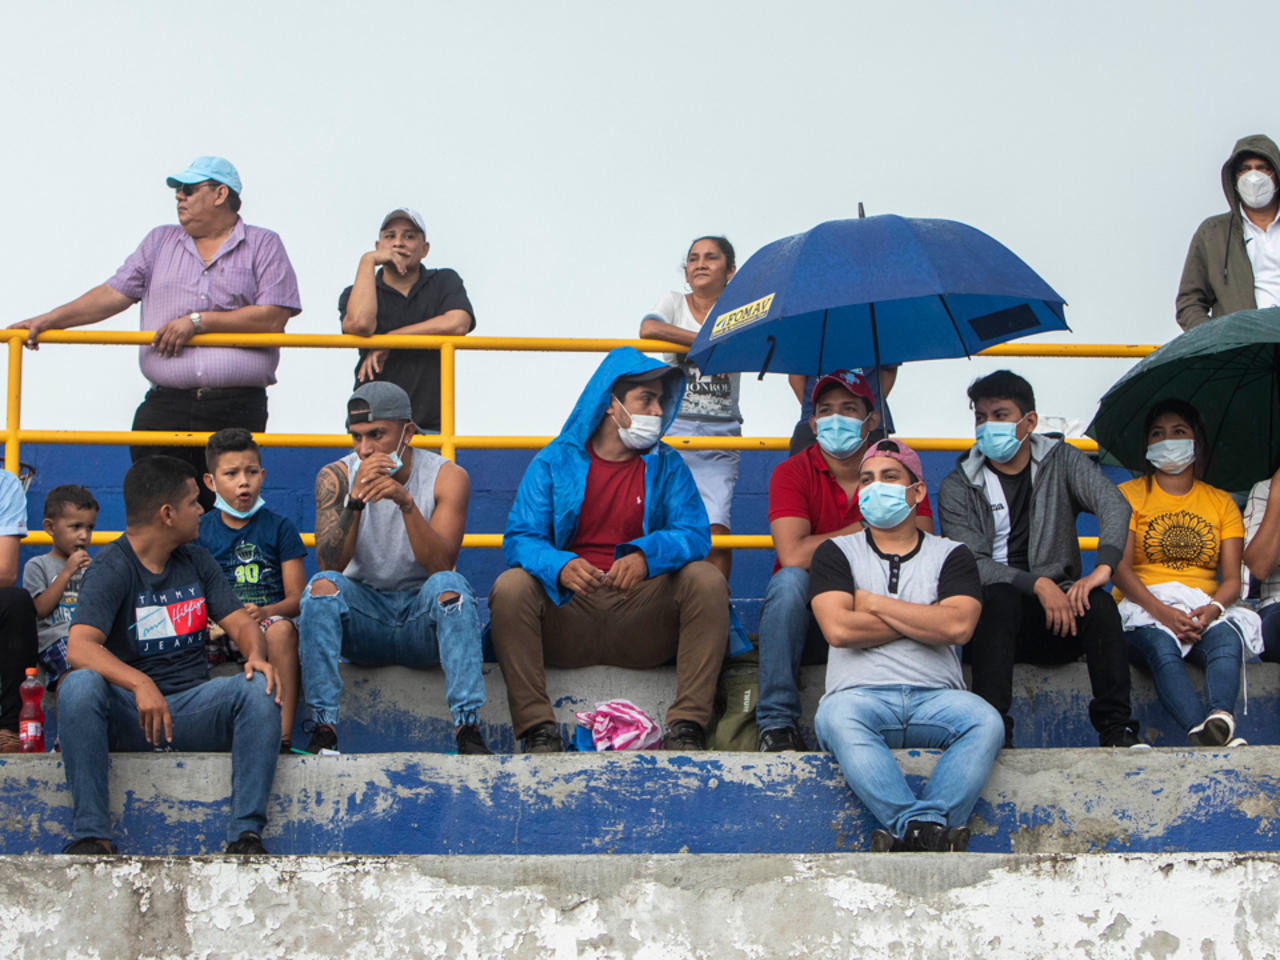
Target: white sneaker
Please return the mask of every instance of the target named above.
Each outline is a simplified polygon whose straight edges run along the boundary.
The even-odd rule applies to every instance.
[[[1196,746],[1225,746],[1233,739],[1235,727],[1233,715],[1225,711],[1219,710],[1213,712],[1200,723],[1187,732],[1191,743]]]

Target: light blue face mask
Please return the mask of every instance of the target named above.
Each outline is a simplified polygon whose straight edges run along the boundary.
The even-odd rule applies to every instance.
[[[838,414],[831,414],[816,420],[816,439],[823,451],[838,459],[843,460],[851,456],[863,442],[862,434],[863,420]]]
[[[241,511],[233,507],[218,493],[215,497],[215,508],[230,515],[239,519],[249,519],[265,505],[265,501],[260,495],[248,511]]]
[[[1021,422],[1021,418],[1013,422],[1001,421],[987,421],[977,427],[975,433],[978,449],[985,457],[999,463],[1006,463],[1015,456],[1023,442],[1016,437],[1017,426]]]
[[[406,444],[406,439],[404,436],[404,430],[402,429],[401,441],[396,450],[391,452],[389,455],[392,461],[393,465],[388,471],[388,475],[395,475],[403,466],[403,460],[400,452]]]
[[[863,487],[858,492],[858,501],[863,520],[875,529],[888,529],[898,526],[908,517],[912,508],[906,501],[906,486],[876,481]]]

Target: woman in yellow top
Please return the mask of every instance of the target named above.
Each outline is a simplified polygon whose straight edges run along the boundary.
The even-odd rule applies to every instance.
[[[1148,473],[1118,487],[1133,509],[1125,551],[1112,579],[1125,597],[1120,608],[1130,646],[1142,655],[1151,671],[1160,701],[1196,746],[1243,745],[1235,735],[1234,713],[1243,664],[1242,635],[1232,621],[1241,614],[1231,609],[1241,596],[1242,516],[1230,495],[1199,480],[1206,446],[1197,410],[1185,401],[1170,399],[1155,404],[1145,421]],[[1205,668],[1204,701],[1196,694],[1182,662],[1183,658]]]

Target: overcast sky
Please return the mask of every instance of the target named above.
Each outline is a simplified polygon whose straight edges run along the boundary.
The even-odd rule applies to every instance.
[[[175,220],[173,195],[162,182],[198,154],[224,154],[240,168],[246,220],[279,232],[298,272],[304,312],[288,325],[291,332],[337,332],[336,300],[389,208],[407,203],[424,213],[432,246],[427,264],[458,269],[477,311],[477,334],[633,337],[644,314],[665,290],[681,288],[680,259],[693,236],[724,232],[744,260],[763,243],[857,211],[963,220],[1016,251],[1068,301],[1067,318],[1077,342],[1163,342],[1177,333],[1172,302],[1187,245],[1198,222],[1225,209],[1218,169],[1240,135],[1280,132],[1265,56],[1245,63],[1252,39],[1278,36],[1280,4],[1219,7],[1201,3],[541,3],[425,4],[231,3],[88,2],[6,5],[2,58],[6,221],[0,256],[11,323],[60,304],[109,277],[152,226]],[[555,433],[598,357],[459,354],[460,430],[478,433]],[[132,348],[50,346],[26,358],[24,427],[126,429],[145,388]],[[286,353],[270,396],[270,430],[340,432],[354,354],[311,350]],[[957,360],[907,366],[892,399],[903,435],[969,435],[972,426],[962,388],[997,363]],[[1100,395],[1129,362],[1021,360],[1010,365],[1033,380],[1041,413],[1088,421]],[[747,435],[789,435],[797,408],[781,375],[742,384]],[[136,308],[102,326],[136,330]]]

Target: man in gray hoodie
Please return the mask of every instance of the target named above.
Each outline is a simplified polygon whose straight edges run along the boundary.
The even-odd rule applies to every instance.
[[[1184,266],[1176,301],[1177,321],[1185,331],[1210,319],[1240,310],[1280,305],[1280,193],[1277,189],[1277,173],[1280,169],[1280,150],[1269,137],[1259,134],[1241,138],[1220,171],[1229,211],[1206,219],[1194,233]]]
[[[972,666],[972,689],[997,709],[1005,720],[1006,746],[1012,746],[1012,676],[1014,663],[1065,664],[1086,656],[1093,697],[1088,711],[1102,746],[1142,746],[1130,708],[1130,680],[1126,646],[1117,606],[1105,586],[1124,551],[1131,511],[1126,500],[1093,462],[1067,443],[1033,433],[1038,422],[1032,388],[1025,379],[1009,371],[997,371],[972,383],[967,392],[975,414],[977,443],[940,483],[937,510],[943,536],[964,543],[976,557],[983,586],[983,612],[965,654]],[[1075,518],[1083,511],[1098,516],[1099,542],[1094,569],[1083,578]]]

